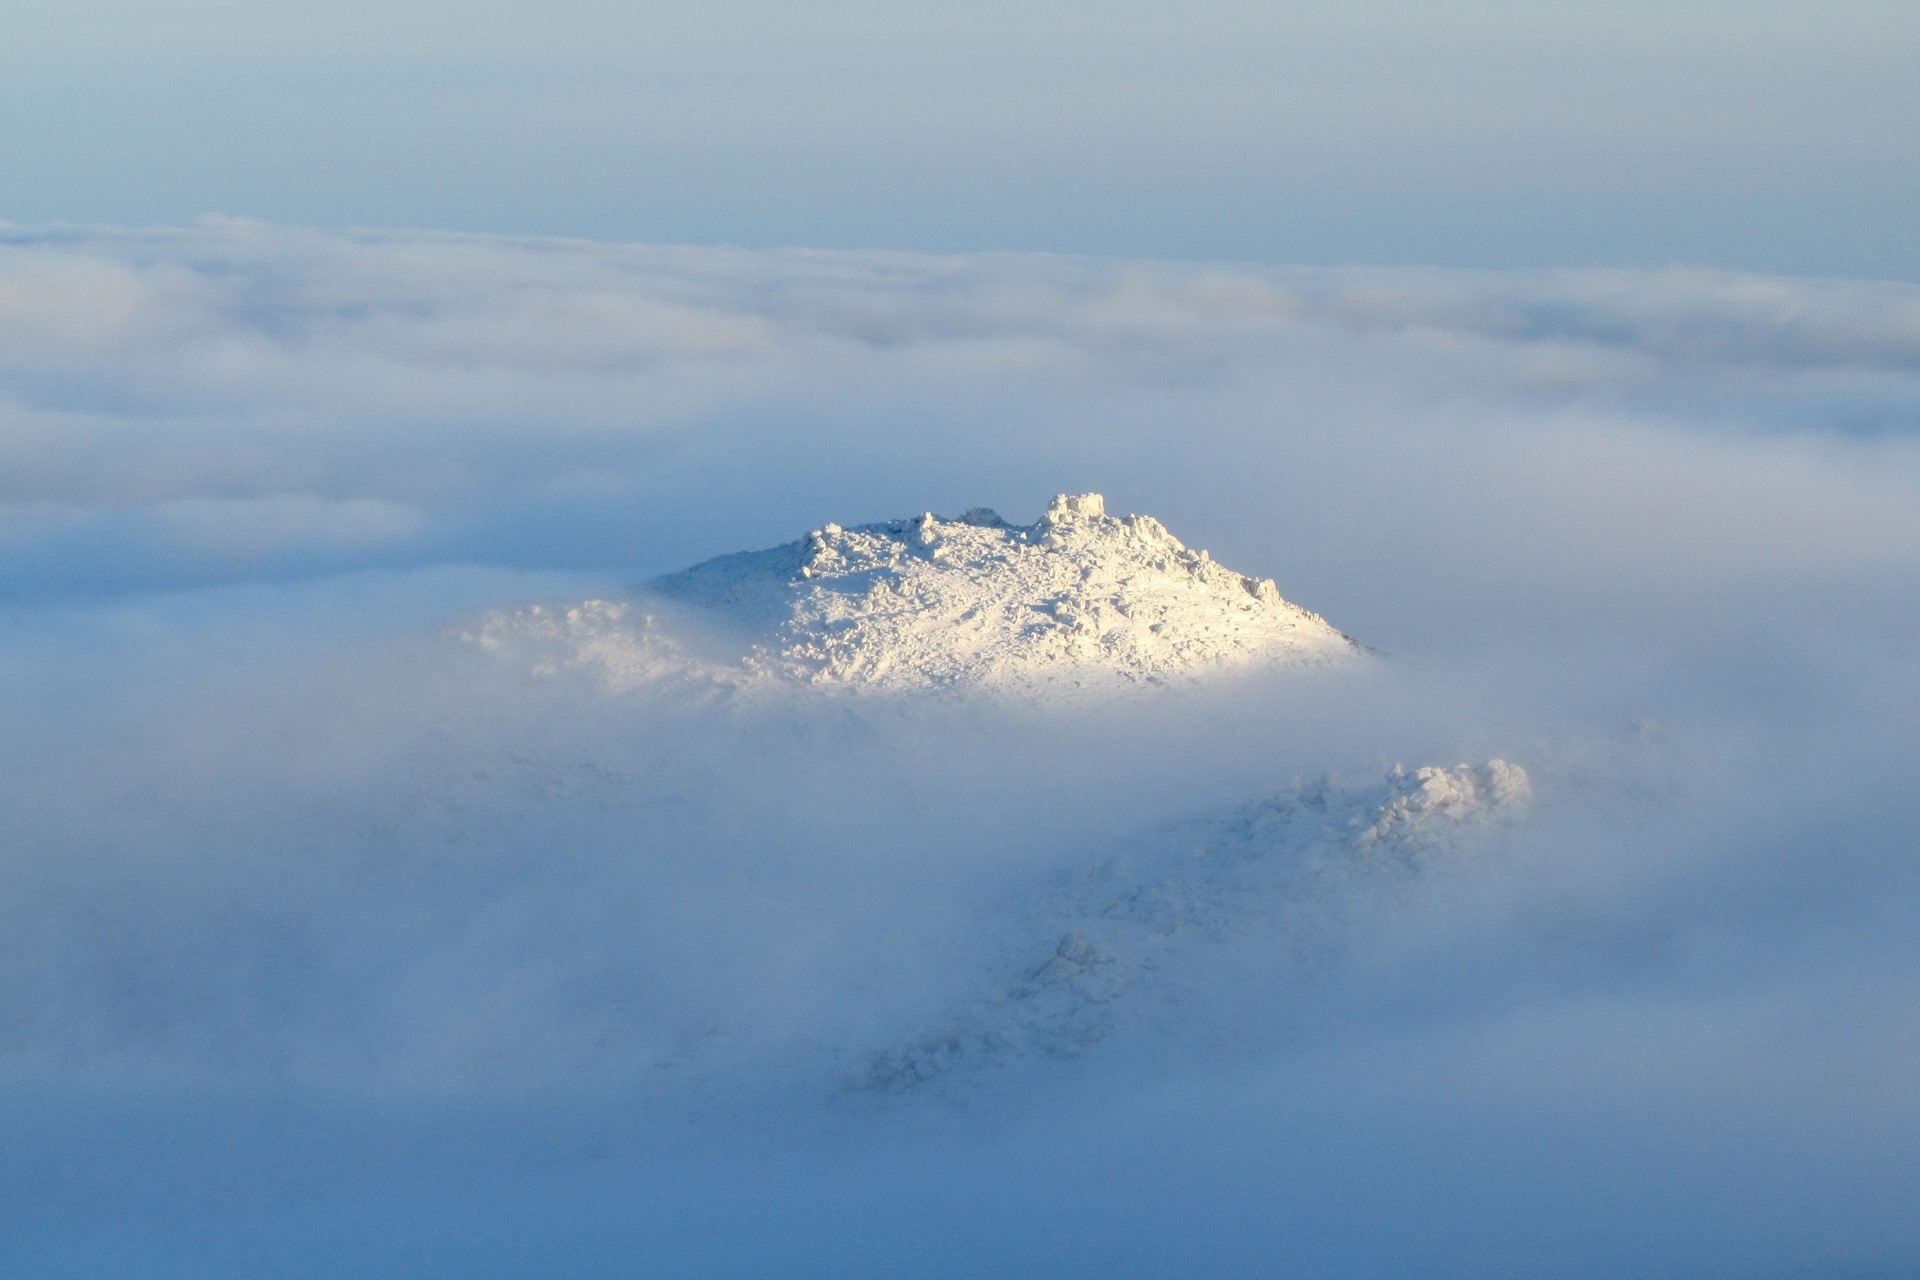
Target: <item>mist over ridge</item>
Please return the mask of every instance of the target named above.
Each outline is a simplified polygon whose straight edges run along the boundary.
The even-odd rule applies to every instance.
[[[207,223],[151,230],[8,231],[0,239],[0,795],[0,1262],[33,1276],[788,1274],[1822,1275],[1900,1273],[1920,1262],[1916,827],[1911,778],[1920,714],[1920,291],[1905,285],[1705,273],[1267,269],[1037,257],[731,251]],[[856,673],[916,616],[892,580],[936,591],[942,542],[957,562],[1049,565],[1011,636],[1152,658],[1146,588],[1255,617],[1264,583],[1383,655],[1300,670],[1225,663],[1206,681],[1141,682],[1125,698],[952,696],[910,682],[711,678],[746,651],[717,601],[742,579],[688,568],[745,551],[808,626],[845,623]],[[499,620],[562,619],[590,599],[658,612],[679,648],[658,666],[566,663]],[[1144,552],[1135,586],[976,509],[1032,515],[1092,492],[1178,533],[1178,552],[1101,513],[1089,533]],[[804,611],[841,583],[866,612]]]

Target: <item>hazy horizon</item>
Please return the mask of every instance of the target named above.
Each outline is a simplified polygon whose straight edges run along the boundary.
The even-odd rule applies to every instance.
[[[289,0],[22,0],[0,15],[0,159],[10,177],[0,219],[22,224],[170,225],[211,213],[323,228],[397,227],[660,243],[946,252],[1036,251],[1198,261],[1506,267],[1686,265],[1815,276],[1920,279],[1909,215],[1920,192],[1919,18],[1893,0],[1631,3],[1393,0],[1355,4],[1212,1],[1184,5],[973,2],[934,10],[851,1],[728,0],[687,10],[570,0],[531,13],[503,4],[305,5]]]

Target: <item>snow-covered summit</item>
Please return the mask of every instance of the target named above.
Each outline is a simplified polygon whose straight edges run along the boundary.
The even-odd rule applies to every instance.
[[[537,641],[536,669],[572,666],[599,670],[618,687],[693,671],[731,683],[759,679],[888,687],[1023,687],[1150,682],[1207,669],[1258,664],[1286,668],[1326,666],[1356,656],[1360,647],[1321,618],[1283,599],[1273,581],[1244,576],[1187,547],[1150,516],[1109,517],[1100,494],[1058,495],[1034,524],[1019,527],[980,507],[948,521],[931,515],[844,528],[831,522],[790,544],[716,558],[647,584],[650,597],[668,606],[650,611],[647,601],[591,601],[562,612],[536,609],[494,620],[479,637],[491,649]],[[694,662],[680,632],[689,626],[731,639],[738,655],[712,660]]]
[[[874,684],[1006,683],[1050,673],[1148,680],[1199,667],[1259,661],[1289,666],[1323,665],[1355,653],[1354,643],[1317,616],[1282,599],[1273,581],[1243,576],[1188,548],[1150,516],[1107,516],[1101,495],[1058,495],[1032,526],[1012,526],[991,511],[977,508],[949,521],[932,515],[847,528],[832,523],[780,548],[719,557],[652,584],[663,595],[720,610],[741,620],[760,638],[753,660],[765,670],[792,678]]]

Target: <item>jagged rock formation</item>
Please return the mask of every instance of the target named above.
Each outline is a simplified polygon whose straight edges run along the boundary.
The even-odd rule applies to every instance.
[[[1282,599],[1274,582],[1240,575],[1187,547],[1150,516],[1108,517],[1101,495],[1058,496],[1033,526],[1015,526],[981,508],[949,521],[932,516],[845,528],[832,523],[780,548],[722,556],[651,583],[650,592],[723,621],[748,642],[732,676],[886,687],[975,686],[1152,682],[1212,668],[1258,664],[1286,668],[1325,666],[1355,657],[1360,648],[1320,617]],[[514,630],[549,641],[549,664],[596,666],[616,684],[631,684],[686,667],[677,639],[641,602],[591,602],[564,613],[533,611],[494,623],[481,640],[499,648]]]

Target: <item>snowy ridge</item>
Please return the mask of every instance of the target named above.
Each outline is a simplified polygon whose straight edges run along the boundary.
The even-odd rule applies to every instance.
[[[801,540],[771,549],[722,556],[650,583],[650,591],[744,637],[746,650],[737,659],[698,667],[660,616],[629,602],[590,601],[560,614],[537,609],[493,621],[479,639],[496,650],[530,638],[545,647],[535,670],[584,666],[622,688],[677,672],[730,682],[759,679],[901,688],[935,686],[1031,687],[1053,683],[1125,685],[1229,666],[1322,667],[1354,657],[1360,647],[1320,617],[1282,599],[1274,582],[1244,576],[1187,547],[1150,516],[1108,517],[1100,494],[1057,496],[1033,526],[1013,526],[984,508],[947,521],[931,515],[848,528],[829,523]]]
[[[856,1090],[904,1091],[951,1073],[1002,1065],[1024,1057],[1076,1055],[1123,1026],[1152,1021],[1180,1002],[1181,993],[1217,982],[1227,946],[1247,943],[1265,979],[1306,971],[1338,950],[1345,919],[1379,905],[1381,892],[1441,868],[1480,835],[1524,817],[1532,796],[1525,769],[1494,759],[1481,767],[1395,769],[1378,785],[1350,789],[1332,776],[1220,818],[1184,823],[1076,871],[1038,908],[1010,909],[1005,918],[982,926],[1003,933],[1000,971],[982,994],[947,1013],[943,1029],[866,1056],[848,1083]]]

